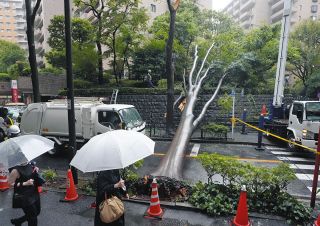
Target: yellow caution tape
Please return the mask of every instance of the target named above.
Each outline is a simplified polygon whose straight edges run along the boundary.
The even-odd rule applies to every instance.
[[[236,118],[234,117],[231,118],[232,127],[234,128],[236,124]]]
[[[261,129],[255,126],[249,124],[237,118],[234,118],[235,121],[239,121],[241,123],[246,125],[247,126],[256,130],[264,133],[268,136],[270,135],[271,136],[286,142],[289,143],[293,144],[293,145],[301,147],[309,151],[313,152],[317,154],[320,154],[320,153],[317,153],[317,150],[303,145],[297,143],[286,139],[277,135],[271,133],[267,131]]]

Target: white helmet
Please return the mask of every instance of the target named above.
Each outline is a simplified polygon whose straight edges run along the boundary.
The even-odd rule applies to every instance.
[[[8,136],[12,136],[16,135],[20,133],[20,129],[17,125],[13,125],[9,127],[8,130]]]

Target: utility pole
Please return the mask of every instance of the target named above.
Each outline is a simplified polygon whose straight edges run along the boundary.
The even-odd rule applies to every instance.
[[[70,155],[69,162],[70,162],[76,153],[76,144],[75,127],[75,123],[74,100],[73,83],[72,62],[72,56],[71,33],[71,17],[70,0],[64,0],[65,20],[65,33],[66,53],[66,57],[67,91],[67,96],[68,116],[69,138],[69,157]],[[78,184],[78,176],[76,168],[72,167],[71,168],[72,172],[75,185],[76,184]]]

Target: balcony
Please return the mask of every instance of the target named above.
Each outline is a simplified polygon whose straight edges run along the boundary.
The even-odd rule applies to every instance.
[[[249,0],[245,2],[243,2],[245,3],[241,5],[240,10],[242,12],[247,11],[251,9],[252,9],[255,4],[255,0]]]
[[[249,12],[246,12],[241,15],[240,16],[240,22],[242,22],[248,20],[251,16],[252,15],[251,11],[247,11]]]
[[[272,5],[271,8],[271,10],[272,14],[277,12],[281,10],[283,10],[284,6],[284,1],[281,1],[277,2],[278,3]]]
[[[283,11],[281,11],[283,10],[279,11],[271,16],[270,21],[271,19],[271,24],[277,23],[277,22],[281,21],[281,20],[283,16]]]

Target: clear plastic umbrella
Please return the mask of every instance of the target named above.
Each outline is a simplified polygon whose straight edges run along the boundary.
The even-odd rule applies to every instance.
[[[17,137],[8,139],[0,144],[0,164],[1,168],[8,168],[28,162],[37,157],[50,150],[54,148],[54,142],[48,139],[38,135],[23,135]]]
[[[133,131],[121,130],[113,130],[96,136],[92,138],[79,150],[77,152],[70,164],[83,172],[92,172],[106,170],[117,169],[124,168],[144,158],[153,154],[154,150],[155,142],[145,135],[141,133]]]

